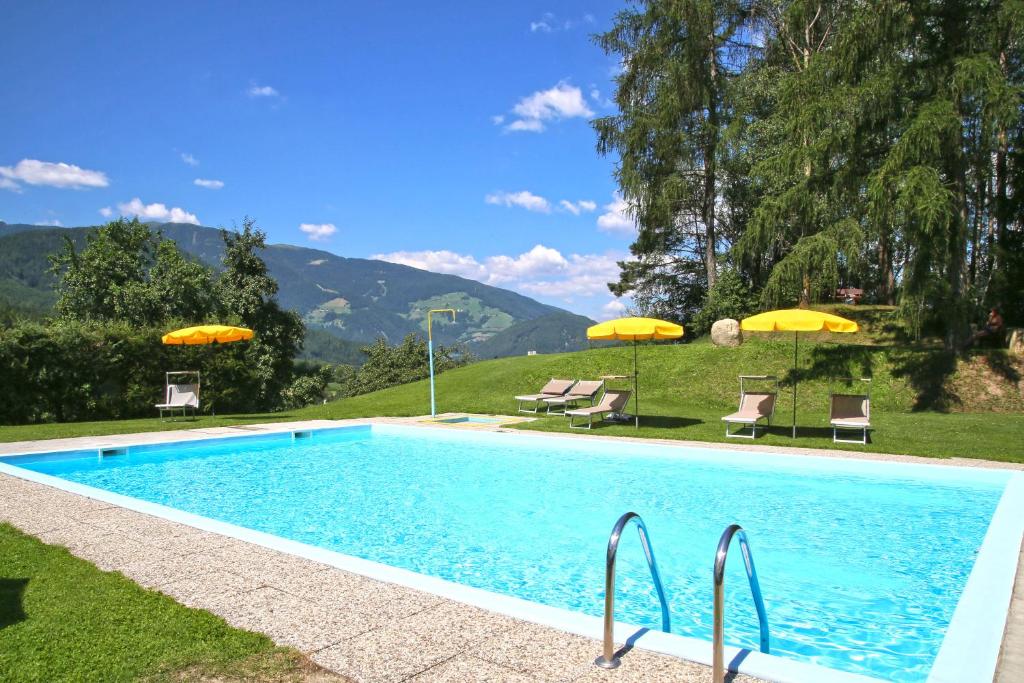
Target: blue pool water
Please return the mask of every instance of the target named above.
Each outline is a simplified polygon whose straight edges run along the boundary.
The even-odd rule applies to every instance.
[[[974,473],[958,481],[931,468],[894,467],[884,473],[847,461],[520,436],[377,426],[314,432],[311,437],[293,441],[289,434],[130,448],[128,455],[98,458],[95,451],[4,459],[13,465],[362,558],[557,607],[598,616],[603,612],[604,553],[612,525],[625,510],[638,511],[647,523],[670,601],[674,633],[711,640],[711,568],[719,534],[734,521],[746,527],[757,564],[771,627],[772,653],[838,669],[898,681],[924,681],[936,655],[1008,476],[999,472]],[[631,532],[620,547],[617,616],[622,621],[659,628],[659,610],[638,542]],[[726,582],[726,640],[733,645],[757,649],[757,622],[737,551],[731,554]]]

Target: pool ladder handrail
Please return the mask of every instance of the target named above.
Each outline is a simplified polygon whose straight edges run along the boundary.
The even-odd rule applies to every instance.
[[[713,660],[712,683],[724,683],[726,671],[724,663],[724,578],[727,556],[733,537],[738,539],[759,622],[760,638],[760,652],[769,653],[769,630],[765,607],[752,555],[746,533],[739,524],[731,524],[722,534],[716,553],[713,572],[714,584],[713,629]]]
[[[630,522],[635,523],[661,606],[662,631],[670,633],[670,616],[665,592],[660,578],[654,553],[646,526],[640,516],[634,512],[627,512],[621,516],[614,526],[609,539],[606,560],[604,628],[603,654],[595,660],[595,665],[608,669],[617,668],[622,661],[616,655],[614,645],[614,604],[616,559],[619,542],[623,531]]]

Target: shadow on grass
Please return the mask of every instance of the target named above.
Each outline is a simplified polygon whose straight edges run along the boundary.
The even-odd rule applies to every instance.
[[[795,373],[791,369],[784,379],[790,387],[794,379],[803,382],[809,380],[833,380],[843,378],[868,378],[873,376],[875,356],[883,351],[883,347],[874,345],[827,345],[819,344],[810,351],[810,367],[801,367]]]
[[[703,420],[692,418],[672,416],[646,415],[640,415],[640,427],[673,429],[689,427],[704,424]]]
[[[814,438],[832,440],[833,436],[833,430],[831,426],[826,427],[816,426],[805,426],[800,424],[798,415],[797,429],[796,431],[797,435],[796,439],[792,439],[792,425],[773,425],[768,428],[767,433],[777,437],[787,438],[795,443],[804,438]],[[869,429],[869,434],[868,443],[871,444],[870,433]],[[759,439],[762,434],[759,432]]]
[[[24,621],[26,617],[23,607],[23,595],[29,579],[25,578],[10,579],[6,578],[0,578],[0,629]]]
[[[984,355],[985,362],[991,370],[1002,377],[1006,380],[1015,384],[1019,383],[1021,379],[1021,375],[1019,370],[1012,361],[1008,352],[1004,350],[990,351]]]
[[[927,411],[948,412],[954,407],[962,404],[962,399],[949,387],[948,380],[955,372],[957,367],[957,357],[955,353],[944,350],[926,350],[903,348],[891,352],[890,356],[892,377],[906,380],[916,392],[912,411]]]

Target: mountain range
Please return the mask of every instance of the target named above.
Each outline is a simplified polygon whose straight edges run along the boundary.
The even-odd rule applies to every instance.
[[[426,334],[426,312],[433,307],[458,309],[455,322],[436,315],[433,322],[434,339],[441,344],[463,343],[475,354],[484,358],[524,354],[530,351],[545,353],[575,350],[587,347],[585,331],[593,320],[516,293],[453,275],[439,274],[385,261],[344,257],[325,251],[287,244],[269,244],[262,256],[279,285],[278,299],[282,306],[298,311],[308,328],[306,357],[337,362],[359,362],[358,347],[382,336],[392,344],[411,332]],[[81,248],[91,227],[61,228],[21,224],[0,223],[0,300],[18,309],[39,313],[49,310],[55,301],[54,278],[48,272],[48,255],[57,252],[66,236]],[[224,246],[219,229],[188,224],[151,224],[152,229],[175,241],[184,252],[218,269]]]

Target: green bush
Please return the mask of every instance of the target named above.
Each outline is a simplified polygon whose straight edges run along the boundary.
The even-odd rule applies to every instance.
[[[753,313],[757,306],[757,298],[737,270],[728,267],[720,274],[714,287],[710,289],[700,311],[693,319],[687,331],[692,331],[694,337],[709,333],[714,322],[724,318],[741,319]]]

